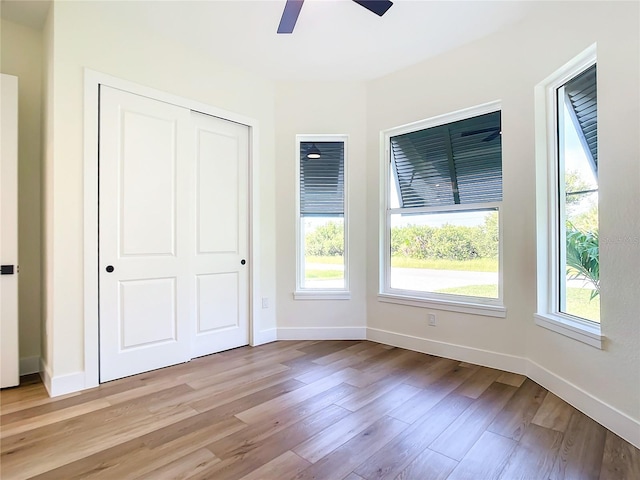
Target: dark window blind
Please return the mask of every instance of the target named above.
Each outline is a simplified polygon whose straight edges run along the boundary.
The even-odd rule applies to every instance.
[[[576,129],[581,137],[582,142],[586,145],[587,155],[590,155],[594,170],[597,174],[598,157],[597,118],[597,98],[596,65],[594,65],[565,84],[564,89],[567,101],[566,103],[576,124]]]
[[[300,167],[300,215],[305,216],[344,216],[344,142],[301,142],[299,155]],[[314,159],[307,158],[307,153],[314,145],[320,152],[320,158]]]
[[[401,208],[444,206],[502,201],[502,191],[501,112],[495,112],[431,128],[392,137],[391,142],[392,164],[397,183]]]

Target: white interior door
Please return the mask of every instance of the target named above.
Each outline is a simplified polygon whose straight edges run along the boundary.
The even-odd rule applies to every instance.
[[[192,260],[194,280],[193,304],[195,308],[193,328],[193,356],[197,357],[248,344],[248,267],[246,263],[248,250],[248,177],[249,127],[218,118],[193,112],[192,116],[195,133],[196,154],[194,195],[192,197],[195,220],[195,248]]]
[[[100,381],[106,381],[186,361],[192,358],[248,344],[248,167],[249,145],[248,127],[138,95],[103,86],[100,91],[99,206]]]
[[[2,267],[0,282],[0,387],[17,386],[19,382],[18,303],[18,281],[17,274],[18,252],[18,210],[17,203],[18,181],[17,173],[18,137],[18,79],[14,76],[1,74],[0,81],[0,126],[0,260]]]
[[[190,164],[193,157],[190,110],[104,86],[100,90],[99,204],[100,381],[106,381],[190,360],[190,339],[189,204]]]

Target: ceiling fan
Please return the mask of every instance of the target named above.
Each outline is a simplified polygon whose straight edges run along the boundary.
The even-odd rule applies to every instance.
[[[305,0],[287,0],[285,6],[277,32],[279,34],[291,34],[293,31],[303,4]],[[389,8],[393,5],[393,2],[389,0],[352,0],[372,12],[380,16],[384,15]]]

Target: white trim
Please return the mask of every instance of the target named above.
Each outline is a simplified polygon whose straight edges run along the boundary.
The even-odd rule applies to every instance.
[[[293,298],[296,300],[351,300],[351,295],[349,291],[335,290],[301,290],[293,293]]]
[[[98,240],[98,132],[99,110],[99,84],[107,80],[105,76],[91,70],[85,69],[84,90],[84,160],[83,164],[84,180],[84,210],[83,214],[84,264],[83,292],[84,296],[84,352],[85,388],[90,388],[99,385],[99,335],[98,254],[97,250]],[[48,379],[50,373],[45,371]],[[51,396],[51,388],[47,388]]]
[[[55,397],[84,390],[86,389],[86,371],[77,372],[70,374],[58,376],[53,376],[50,367],[43,358],[40,358],[40,363],[39,372],[43,383],[50,397]]]
[[[278,340],[278,332],[276,328],[254,332],[253,339],[250,346],[257,346],[273,342]]]
[[[378,300],[382,302],[425,308],[429,308],[469,314],[479,315],[502,318],[506,318],[507,311],[505,306],[480,303],[475,303],[466,300],[462,297],[450,295],[453,299],[449,299],[430,297],[429,298],[416,296],[409,293],[405,294],[393,293],[378,293]]]
[[[249,162],[249,242],[251,255],[249,263],[249,307],[250,341],[251,345],[259,344],[260,337],[260,298],[261,294],[260,275],[260,227],[259,172],[258,143],[259,133],[257,120],[247,117],[197,101],[167,93],[89,69],[84,70],[84,258],[84,358],[83,389],[94,387],[99,384],[98,295],[98,256],[97,252],[98,238],[98,153],[99,85],[103,85],[183,107],[202,113],[245,125],[250,128]],[[50,378],[51,386],[50,393],[64,390],[75,387],[79,373],[53,378],[45,371],[45,378]],[[60,386],[54,384],[62,381]]]
[[[497,317],[506,317],[506,309],[503,304],[503,234],[501,208],[503,202],[491,202],[480,204],[456,205],[444,207],[390,208],[390,150],[390,138],[396,136],[471,118],[475,116],[501,111],[502,105],[500,100],[491,102],[385,130],[380,132],[380,201],[379,210],[380,214],[379,231],[379,300],[385,302]],[[433,292],[393,289],[391,285],[391,249],[389,232],[391,228],[391,215],[410,211],[412,213],[443,213],[459,211],[469,211],[495,208],[498,212],[499,248],[498,267],[498,298],[478,298],[461,295],[440,294]]]
[[[582,322],[578,319],[572,319],[560,314],[539,313],[534,315],[535,323],[540,326],[581,342],[590,345],[599,349],[603,349],[603,341],[605,337],[601,333],[600,328],[586,324],[586,322]]]
[[[379,246],[378,247],[378,271],[379,275],[378,282],[378,290],[379,294],[383,294],[390,285],[390,268],[387,268],[387,261],[390,265],[391,239],[386,230],[390,229],[389,220],[389,215],[387,211],[390,204],[391,157],[390,136],[387,132],[381,130],[379,150],[380,151],[379,192],[379,201],[378,210],[379,214],[378,231]]]
[[[565,286],[559,280],[560,274],[559,265],[564,263],[561,258],[562,252],[558,247],[559,229],[562,222],[558,222],[559,198],[560,194],[557,190],[560,160],[556,143],[557,115],[556,89],[595,63],[597,52],[596,44],[593,44],[536,86],[534,92],[535,128],[536,186],[537,302],[537,312],[534,317],[537,325],[598,348],[602,349],[603,337],[600,324],[572,317],[559,311],[559,290]]]
[[[249,296],[250,300],[249,311],[250,345],[255,346],[269,341],[262,341],[262,335],[260,330],[261,320],[261,312],[260,308],[262,301],[262,293],[260,280],[261,276],[261,246],[260,242],[261,234],[260,218],[261,204],[260,198],[259,141],[259,129],[257,120],[249,120],[250,139],[249,150],[249,184],[248,188],[249,198],[249,249],[251,257],[249,268]]]
[[[367,339],[376,342],[451,359],[457,360],[524,375],[527,367],[527,359],[517,356],[499,353],[491,351],[438,341],[423,338],[374,328],[367,328]]]
[[[385,130],[381,133],[389,137],[413,132],[419,130],[430,128],[462,120],[481,115],[500,111],[502,107],[501,101],[498,100],[448,113],[443,114]]]
[[[40,364],[39,373],[44,386],[50,396],[52,396],[51,393],[52,390],[51,385],[51,372],[44,358],[40,357]]]
[[[532,360],[528,360],[527,375],[531,379],[564,400],[602,425],[638,448],[640,448],[640,422],[601,400],[565,379],[549,371]]]
[[[367,339],[373,341],[434,355],[498,369],[514,373],[525,375],[610,430],[640,449],[640,422],[565,379],[551,372],[528,358],[505,354],[453,344],[372,328],[367,328]]]
[[[367,338],[367,327],[361,327],[282,327],[278,328],[277,339],[280,340],[363,340]]]
[[[20,376],[37,373],[41,372],[40,371],[40,356],[32,356],[28,357],[24,357],[20,358],[19,363],[19,372]]]
[[[44,382],[46,387],[50,397],[55,397],[81,391],[86,389],[85,384],[85,372],[83,371],[64,375],[51,377],[47,371],[46,374],[48,382]]]
[[[348,193],[349,166],[348,155],[350,138],[348,134],[297,134],[295,141],[295,214],[296,264],[296,289],[293,295],[294,300],[329,299],[350,299],[349,284],[349,229],[348,212],[349,208]],[[324,290],[302,287],[302,270],[304,263],[304,252],[302,248],[302,236],[300,208],[300,142],[317,142],[340,142],[344,143],[343,190],[343,199],[344,205],[343,209],[344,251],[343,259],[344,263],[344,288]]]
[[[388,209],[388,213],[393,214],[411,213],[412,214],[444,214],[454,212],[472,212],[480,210],[500,210],[503,202],[488,202],[486,203],[461,204],[446,206],[425,207],[393,208]]]
[[[577,55],[569,60],[562,66],[537,85],[544,88],[548,87],[553,90],[563,85],[580,73],[596,63],[597,57],[597,44],[594,43]]]

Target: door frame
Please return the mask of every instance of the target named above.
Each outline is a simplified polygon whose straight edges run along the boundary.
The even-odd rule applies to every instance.
[[[85,389],[99,386],[99,298],[98,281],[99,275],[98,238],[98,209],[99,193],[98,189],[99,113],[99,86],[103,85],[122,90],[244,125],[249,127],[249,150],[248,185],[249,199],[248,212],[249,272],[248,313],[250,346],[255,346],[272,340],[260,337],[260,311],[257,307],[260,303],[260,237],[259,220],[260,216],[258,143],[259,135],[258,120],[250,118],[197,101],[171,94],[86,68],[84,72],[84,252],[84,357]]]

